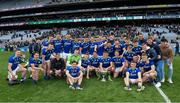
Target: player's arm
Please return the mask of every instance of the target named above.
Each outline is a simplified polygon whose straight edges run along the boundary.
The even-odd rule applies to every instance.
[[[68,69],[67,71],[66,69],[66,73],[67,77],[72,78],[73,78],[70,74]]]
[[[45,71],[44,70],[42,66],[42,64],[39,64],[39,67],[41,71]]]
[[[13,73],[11,67],[12,69],[12,63],[8,63],[8,70],[13,77],[15,78],[15,77]]]
[[[113,62],[111,60],[110,65],[108,68],[112,68],[113,66]]]
[[[121,63],[123,64],[120,69],[120,73],[125,67],[125,62]]]
[[[30,64],[31,68],[31,71],[35,71],[36,68],[34,64]]]
[[[102,63],[100,63],[100,70],[103,70]]]
[[[147,72],[150,73],[155,71],[155,65],[151,65],[151,70]]]
[[[142,80],[141,72],[139,70],[138,75],[138,82],[141,82]]]
[[[125,77],[128,81],[129,79],[129,72],[126,72],[126,77]]]
[[[95,51],[97,51],[97,45],[95,45],[94,50]]]
[[[80,75],[76,78],[78,79],[82,77],[83,76],[83,72],[81,71],[80,70]]]

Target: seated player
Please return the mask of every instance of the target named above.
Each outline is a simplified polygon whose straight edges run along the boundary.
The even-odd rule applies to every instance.
[[[17,71],[18,72],[22,72],[22,77],[20,81],[23,82],[26,78],[26,70],[20,63],[22,62],[21,57],[21,51],[20,50],[16,50],[15,55],[11,56],[10,55],[8,66],[8,76],[9,84],[13,84],[11,85],[19,83],[17,79],[18,79]]]
[[[81,60],[81,71],[83,71],[84,75],[86,72],[86,78],[89,79],[89,67],[91,63],[90,63],[89,59],[89,55],[88,54],[84,54],[84,56]]]
[[[40,70],[43,71],[42,66],[42,58],[41,60],[38,53],[35,53],[33,58],[30,58],[29,65],[30,63],[30,69],[32,73],[32,79],[34,84],[38,84],[37,83],[39,79],[39,72]]]
[[[144,90],[144,86],[142,86],[142,82],[141,71],[139,68],[136,68],[136,63],[135,62],[131,62],[130,64],[130,68],[127,69],[126,74],[126,78],[125,76],[124,80],[126,87],[123,88],[126,90],[132,90],[130,86],[130,84],[134,84],[137,83],[138,84],[138,88],[137,91],[141,91]]]
[[[99,71],[100,67],[99,69],[101,58],[99,57],[98,56],[97,52],[94,51],[93,54],[93,56],[89,59],[91,64],[90,63],[89,72],[95,71],[96,75],[98,78],[99,80],[100,78],[100,69]]]
[[[58,77],[59,77],[63,76],[61,75],[64,74],[66,65],[64,59],[60,57],[60,54],[56,54],[54,59],[51,60],[51,72],[50,70],[51,75]]]
[[[107,80],[112,81],[110,74],[112,71],[113,73],[113,63],[111,59],[108,55],[108,52],[104,51],[103,53],[103,57],[101,58],[100,65],[100,72],[102,77],[102,81],[106,81],[107,76],[108,78],[109,79]]]
[[[142,60],[140,62],[140,66],[142,69],[143,76],[142,80],[143,82],[150,81],[151,82],[156,78],[157,74],[155,70],[155,66],[153,61],[151,61],[148,59],[146,54],[144,54],[146,53],[142,54]]]
[[[54,48],[52,44],[50,44],[49,43],[48,48],[44,49],[44,51],[42,53],[42,60],[44,65],[43,69],[44,67],[44,78],[45,80],[49,80],[50,78],[50,59],[54,57],[53,55],[54,51]]]
[[[74,61],[73,60],[71,66],[67,67],[66,73],[67,77],[67,79],[70,84],[69,88],[73,89],[73,90],[77,89],[78,90],[82,90],[82,88],[80,87],[83,77],[83,73],[80,68],[81,67],[76,66],[78,65],[78,62]]]
[[[119,55],[119,51],[115,51],[115,57],[112,58],[112,60],[114,64],[114,71],[115,69],[114,74],[114,78],[117,78],[120,72],[124,72],[123,71],[125,64],[125,59],[123,58]]]

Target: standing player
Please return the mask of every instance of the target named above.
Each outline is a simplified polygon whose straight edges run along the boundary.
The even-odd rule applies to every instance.
[[[136,68],[136,63],[135,62],[131,62],[130,64],[130,68],[127,69],[126,74],[126,78],[125,76],[124,80],[126,87],[123,88],[126,90],[132,90],[130,86],[130,84],[134,84],[137,83],[138,84],[138,88],[137,91],[141,91],[144,90],[144,86],[142,86],[142,82],[141,71],[139,68]]]
[[[90,53],[89,52],[90,43],[88,38],[85,38],[84,42],[81,44],[81,48],[80,51],[82,55],[83,53],[82,57],[84,54]]]
[[[63,46],[64,50],[63,57],[64,59],[68,59],[66,58],[71,54],[72,48],[72,40],[70,38],[71,36],[70,35],[66,35],[66,39],[63,40]]]
[[[63,44],[60,34],[58,34],[57,33],[56,38],[53,42],[54,46],[54,51],[57,55],[58,54],[62,56],[63,46]]]
[[[97,44],[94,38],[92,37],[91,36],[90,48],[89,52],[91,58],[92,56],[94,51],[96,51],[97,45]]]
[[[74,61],[73,60],[71,66],[67,67],[66,73],[67,77],[67,79],[70,84],[69,88],[74,89],[72,90],[79,89],[77,90],[82,90],[82,88],[80,86],[83,78],[83,74],[80,68],[81,67],[76,66],[78,65],[78,62]]]
[[[80,50],[81,44],[80,40],[79,42],[77,38],[75,38],[73,42],[72,53],[73,54],[76,49]]]
[[[98,56],[102,57],[104,50],[104,44],[107,42],[104,41],[100,38],[99,37],[97,44],[97,48],[96,49]]]
[[[119,55],[119,51],[115,51],[115,57],[112,58],[112,60],[114,64],[114,71],[115,69],[114,74],[114,78],[117,78],[120,72],[123,72],[125,65],[125,59],[123,58]]]
[[[34,84],[37,84],[37,82],[39,79],[39,70],[42,70],[43,72],[42,65],[42,58],[41,60],[38,53],[36,53],[35,52],[34,57],[30,58],[29,65],[30,63],[30,69],[32,73],[32,79]]]
[[[50,44],[49,43],[48,48],[44,49],[42,53],[42,60],[45,65],[44,66],[44,79],[46,80],[50,79],[50,59],[53,58],[54,49],[52,48],[54,48],[52,44]]]
[[[140,57],[142,48],[139,44],[138,46],[138,40],[134,40],[133,42],[133,46],[132,50],[137,56],[138,54],[140,59]]]
[[[16,50],[15,55],[11,56],[10,55],[8,66],[8,74],[9,84],[15,84],[19,81],[17,81],[17,77],[18,77],[16,73],[18,72],[22,72],[22,77],[21,82],[25,80],[26,78],[26,69],[22,67],[20,63],[22,62],[21,57],[21,51],[20,50]]]
[[[129,65],[133,59],[133,57],[135,54],[132,50],[132,46],[131,45],[127,45],[127,51],[124,51],[123,57],[124,57],[126,61],[125,64],[125,68],[126,70],[129,66]]]
[[[111,81],[112,81],[110,74],[113,70],[113,64],[112,59],[108,56],[108,52],[104,51],[103,56],[101,59],[100,66],[100,70],[102,78],[102,81],[106,81],[105,77],[108,77],[108,80]]]
[[[107,43],[104,48],[104,50],[108,52],[110,58],[111,56],[111,58],[114,57],[114,53],[115,51],[114,46],[112,46],[111,42],[107,42]]]

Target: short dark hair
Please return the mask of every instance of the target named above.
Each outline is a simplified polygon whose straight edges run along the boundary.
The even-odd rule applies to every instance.
[[[168,42],[168,40],[164,38],[160,40],[162,41],[160,42]]]
[[[78,62],[76,61],[72,61],[71,64],[75,63],[78,64]]]

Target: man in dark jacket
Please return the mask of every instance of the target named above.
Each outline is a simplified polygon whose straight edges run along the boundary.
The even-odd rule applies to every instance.
[[[41,50],[42,46],[41,45],[41,41],[40,40],[36,40],[34,51],[39,53],[40,54],[41,54]]]
[[[162,54],[161,50],[159,46],[158,42],[154,42],[153,39],[154,38],[149,37],[147,40],[147,44],[150,48],[154,49],[157,55],[157,56],[154,61],[156,67],[157,75],[157,83],[158,81],[157,86],[160,87],[161,85],[160,81],[161,83],[162,81],[160,80],[162,80],[161,76],[161,72],[163,67]]]
[[[29,48],[29,52],[31,57],[33,57],[35,52],[35,40],[31,40],[33,41],[30,41]]]
[[[57,77],[61,77],[63,73],[64,75],[65,71],[64,73],[66,67],[65,62],[63,58],[60,58],[60,54],[56,54],[54,59],[51,60],[51,72],[50,73],[55,76]]]

